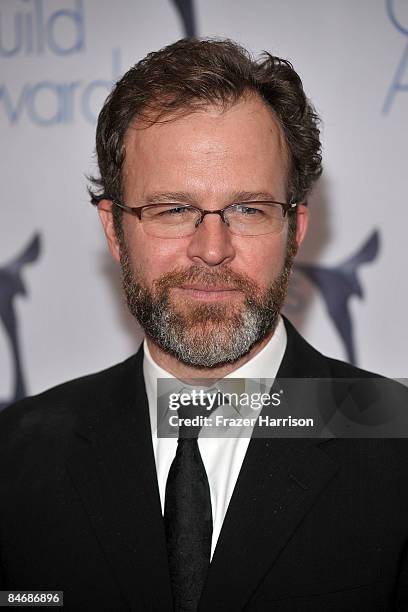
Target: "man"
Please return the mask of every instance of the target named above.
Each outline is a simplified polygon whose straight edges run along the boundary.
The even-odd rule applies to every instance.
[[[308,225],[307,196],[321,171],[318,119],[304,93],[300,79],[289,63],[267,54],[255,62],[243,48],[228,40],[182,40],[143,59],[120,80],[102,108],[96,133],[100,177],[93,180],[92,201],[97,205],[111,254],[120,264],[128,305],[147,336],[137,355],[106,371],[68,383],[9,408],[1,416],[1,485],[0,518],[2,589],[64,590],[64,606],[71,610],[256,610],[303,611],[406,610],[408,605],[407,544],[408,519],[407,450],[404,440],[347,440],[336,438],[197,438],[198,434],[174,439],[157,436],[156,380],[172,376],[188,386],[191,379],[258,378],[367,378],[369,374],[321,355],[304,341],[280,314],[294,257],[304,237]]]

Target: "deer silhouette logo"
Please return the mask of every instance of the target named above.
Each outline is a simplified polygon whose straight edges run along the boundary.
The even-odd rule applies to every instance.
[[[377,258],[380,243],[379,233],[376,229],[358,250],[355,254],[336,266],[330,268],[321,266],[305,264],[297,264],[296,269],[305,275],[319,290],[325,303],[328,314],[333,324],[340,336],[350,363],[355,364],[357,360],[356,353],[353,325],[349,304],[351,296],[356,296],[362,299],[365,295],[360,281],[357,275],[361,265],[372,262]]]
[[[26,296],[27,292],[22,277],[22,271],[25,265],[33,262],[38,259],[40,252],[40,235],[36,233],[29,243],[21,253],[14,258],[11,262],[0,268],[0,319],[9,343],[14,371],[13,390],[11,397],[6,400],[0,400],[0,410],[4,408],[9,404],[22,398],[26,395],[26,387],[24,374],[22,364],[20,344],[18,319],[15,307],[15,297],[20,294]]]
[[[196,37],[196,26],[195,22],[193,0],[172,0],[177,9],[181,18],[183,27],[186,37]]]

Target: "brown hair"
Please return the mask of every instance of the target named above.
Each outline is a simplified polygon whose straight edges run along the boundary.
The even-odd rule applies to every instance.
[[[257,62],[245,48],[228,39],[182,39],[158,51],[150,53],[129,70],[118,82],[106,100],[99,116],[96,135],[96,148],[100,177],[89,177],[92,185],[89,189],[92,204],[96,204],[103,199],[121,199],[121,176],[125,153],[124,141],[126,132],[133,120],[137,118],[153,123],[177,111],[190,112],[209,104],[216,104],[227,107],[249,93],[256,93],[271,108],[278,119],[284,134],[289,154],[288,192],[295,201],[304,201],[313,184],[322,172],[319,133],[319,118],[304,92],[301,80],[289,62],[264,51]],[[119,228],[120,210],[114,206],[116,227]]]

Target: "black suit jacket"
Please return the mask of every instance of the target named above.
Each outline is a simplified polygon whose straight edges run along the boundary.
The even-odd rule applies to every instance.
[[[64,590],[64,610],[137,610],[172,611],[172,603],[163,526],[142,368],[142,349],[135,356],[110,369],[65,384],[10,407],[0,415],[0,530],[1,590]],[[408,442],[404,440],[300,439],[251,439],[223,525],[199,608],[200,612],[255,610],[332,612],[408,610],[407,534],[408,530]],[[278,377],[342,377],[363,376],[368,374],[322,356],[302,339],[287,321],[288,344]]]

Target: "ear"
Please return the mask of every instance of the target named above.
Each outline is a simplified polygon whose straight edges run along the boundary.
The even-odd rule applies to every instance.
[[[308,209],[304,203],[300,203],[297,207],[297,214],[296,237],[296,245],[298,250],[305,237],[307,231],[309,218],[309,213]]]
[[[113,205],[110,200],[101,200],[98,204],[98,211],[99,217],[103,226],[109,249],[112,256],[115,261],[120,262],[120,248],[116,233],[114,226],[112,209]]]

